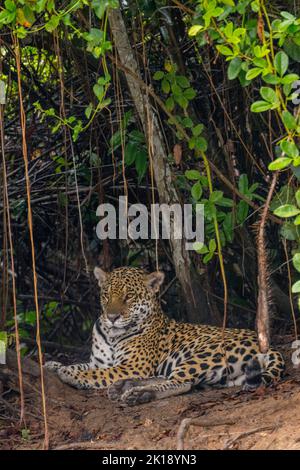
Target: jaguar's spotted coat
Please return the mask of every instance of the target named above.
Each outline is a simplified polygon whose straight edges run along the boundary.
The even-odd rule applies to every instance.
[[[118,268],[108,274],[99,268],[95,268],[94,272],[101,288],[101,300],[103,313],[94,325],[92,351],[89,363],[66,366],[56,362],[47,362],[46,367],[51,370],[55,370],[62,381],[78,388],[87,389],[108,388],[108,393],[111,399],[121,401],[130,405],[180,394],[188,391],[194,386],[225,386],[240,385],[247,390],[252,390],[263,384],[268,385],[279,380],[284,371],[284,362],[280,353],[271,348],[266,356],[260,356],[255,332],[249,330],[225,329],[224,341],[222,345],[222,329],[210,326],[179,323],[168,319],[162,312],[156,295],[164,278],[163,272],[149,274],[138,268]]]

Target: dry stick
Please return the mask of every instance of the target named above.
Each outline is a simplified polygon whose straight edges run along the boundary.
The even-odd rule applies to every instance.
[[[174,115],[167,109],[163,101],[158,97],[153,89],[149,86],[132,70],[123,64],[117,59],[110,54],[107,55],[113,63],[121,70],[126,74],[130,75],[154,100],[165,114],[174,121],[174,124],[177,130],[182,134],[186,141],[189,141],[189,137],[186,131],[180,124],[176,119]],[[251,207],[255,210],[261,210],[261,207],[256,204],[248,198],[235,187],[222,173],[215,165],[214,163],[208,160],[209,165],[212,170],[221,181],[233,192],[241,199],[243,200]],[[277,217],[272,214],[268,213],[268,218],[277,224],[282,225],[283,221]]]
[[[223,450],[227,450],[235,443],[239,440],[244,437],[247,437],[256,433],[266,431],[274,431],[276,427],[277,426],[266,426],[264,427],[256,428],[252,430],[243,432],[234,438],[227,440],[226,444],[224,445]]]
[[[23,383],[22,370],[19,333],[17,314],[16,285],[16,280],[14,261],[14,250],[12,236],[11,226],[10,209],[8,192],[7,181],[6,163],[5,159],[4,136],[4,128],[3,124],[4,122],[3,109],[3,105],[0,105],[0,121],[1,143],[1,148],[3,163],[3,177],[4,199],[4,211],[6,208],[6,215],[10,253],[10,259],[12,278],[13,303],[14,321],[15,331],[17,359],[18,375],[20,394],[20,403],[21,407],[20,412],[20,420],[21,424],[25,419],[24,410],[24,396]]]
[[[13,33],[13,41],[15,49],[15,53],[18,81],[18,88],[20,107],[20,114],[22,134],[22,150],[25,170],[26,188],[27,198],[28,220],[31,248],[34,291],[35,306],[36,312],[36,338],[38,350],[38,355],[40,370],[41,387],[45,437],[44,442],[44,448],[49,449],[49,441],[47,417],[46,400],[45,394],[44,377],[42,359],[42,352],[40,336],[40,322],[39,313],[38,294],[36,270],[34,241],[31,204],[30,183],[28,168],[28,160],[26,134],[26,119],[23,102],[21,79],[21,63],[19,42],[17,37]]]
[[[269,308],[268,307],[270,294],[269,291],[269,278],[267,254],[265,239],[265,228],[269,207],[278,177],[278,172],[274,172],[273,176],[267,197],[258,227],[257,244],[258,268],[258,299],[256,323],[257,328],[259,348],[261,353],[265,354],[269,350],[270,342]]]
[[[193,15],[195,14],[195,11],[191,9],[177,0],[172,0],[172,4],[173,3],[180,9],[186,13]]]
[[[76,442],[73,442],[61,445],[54,448],[53,450],[70,450],[79,449],[102,450],[107,449],[107,445],[101,442],[87,441],[80,441]]]
[[[190,418],[186,418],[182,420],[177,433],[177,450],[184,450],[184,439],[189,428],[192,425],[200,427],[210,427],[226,425],[234,425],[236,422],[236,420],[227,418],[218,420],[207,421],[203,418],[197,419]]]

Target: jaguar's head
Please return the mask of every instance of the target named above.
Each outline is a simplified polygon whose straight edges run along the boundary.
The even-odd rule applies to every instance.
[[[147,319],[156,313],[157,302],[156,295],[164,279],[164,274],[161,272],[154,272],[150,274],[138,268],[118,268],[109,273],[104,271],[100,267],[95,267],[94,273],[101,290],[101,301],[103,312],[102,320],[108,329],[110,329],[114,334],[140,325]]]

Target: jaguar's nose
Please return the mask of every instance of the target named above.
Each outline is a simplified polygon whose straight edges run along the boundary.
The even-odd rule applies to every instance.
[[[109,321],[113,324],[120,318],[120,314],[110,313],[111,314],[107,314],[107,317]]]

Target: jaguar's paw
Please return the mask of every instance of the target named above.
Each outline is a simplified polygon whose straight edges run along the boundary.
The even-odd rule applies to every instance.
[[[122,395],[121,400],[123,403],[129,406],[133,406],[141,404],[147,403],[154,399],[155,395],[155,392],[145,387],[135,387],[128,390]]]

